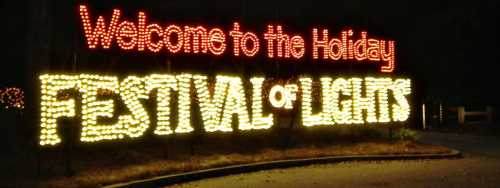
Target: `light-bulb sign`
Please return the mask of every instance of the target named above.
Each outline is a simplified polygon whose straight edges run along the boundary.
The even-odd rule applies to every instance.
[[[139,76],[131,75],[117,77],[122,73],[75,73],[67,74],[45,73],[39,76],[41,88],[40,127],[39,144],[43,146],[57,145],[62,142],[58,127],[65,125],[58,120],[62,118],[71,118],[80,120],[81,133],[79,138],[81,142],[97,142],[142,137],[149,130],[157,136],[176,134],[187,134],[195,131],[195,127],[200,127],[206,132],[250,131],[254,129],[268,129],[275,126],[278,111],[295,109],[302,119],[297,123],[304,127],[378,124],[407,121],[410,116],[411,108],[409,101],[412,85],[409,78],[394,78],[389,75],[395,68],[395,41],[371,38],[366,31],[356,32],[349,29],[336,34],[329,33],[327,28],[312,28],[312,39],[307,40],[299,33],[287,33],[282,25],[270,25],[264,27],[265,33],[258,33],[238,22],[232,23],[230,32],[216,27],[151,23],[145,12],[138,12],[136,18],[124,18],[119,9],[112,10],[110,15],[93,15],[87,5],[80,5],[79,12],[82,34],[86,48],[103,53],[112,48],[132,53],[150,52],[172,54],[202,54],[218,56],[226,53],[236,57],[252,58],[259,53],[263,53],[268,58],[283,61],[290,59],[301,60],[305,63],[313,63],[317,60],[326,60],[332,62],[339,60],[355,63],[364,62],[380,64],[379,76],[338,76],[334,73],[328,76],[314,77],[306,74],[297,75],[287,81],[271,79],[260,74],[245,76],[239,76],[219,73],[211,74],[203,74],[186,71],[171,73],[157,72]],[[311,53],[311,60],[304,59],[306,53]]]
[[[380,64],[380,72],[389,73],[393,72],[395,68],[395,42],[391,40],[384,40],[370,37],[366,31],[355,32],[351,28],[336,34],[329,33],[328,28],[313,28],[311,40],[307,44],[305,38],[298,34],[287,33],[284,26],[278,25],[268,25],[265,33],[259,34],[250,29],[244,28],[239,22],[234,22],[232,29],[228,32],[216,27],[193,26],[189,25],[182,26],[171,24],[148,23],[148,19],[145,12],[137,12],[137,18],[123,18],[120,9],[114,9],[112,14],[108,16],[92,16],[86,5],[81,5],[79,9],[83,32],[89,49],[109,49],[115,46],[120,49],[129,52],[148,52],[172,54],[180,53],[189,54],[204,54],[218,56],[231,51],[234,57],[242,56],[250,58],[261,52],[266,53],[268,59],[293,59],[302,60],[307,52],[312,54],[312,63],[316,60],[323,60],[334,62],[341,60],[359,64],[359,62],[374,63]],[[126,20],[137,20],[136,22]],[[231,50],[228,46],[232,46]]]

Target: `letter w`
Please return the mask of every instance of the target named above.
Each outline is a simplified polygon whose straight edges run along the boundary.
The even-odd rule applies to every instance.
[[[80,5],[80,15],[82,22],[85,35],[87,42],[89,48],[96,48],[101,40],[102,48],[107,49],[110,47],[113,38],[117,29],[117,24],[120,17],[120,10],[114,9],[110,24],[106,30],[106,25],[104,17],[99,16],[96,23],[95,28],[93,28],[90,22],[89,14],[87,8],[88,7],[84,5]]]

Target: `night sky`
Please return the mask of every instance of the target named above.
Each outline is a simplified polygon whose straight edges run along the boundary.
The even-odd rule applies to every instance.
[[[307,44],[310,39],[312,27],[324,26],[334,33],[348,27],[358,31],[362,29],[367,30],[369,34],[396,41],[396,74],[407,75],[413,78],[418,85],[420,96],[427,99],[441,99],[455,103],[500,104],[497,98],[500,94],[496,84],[499,80],[496,67],[498,57],[497,32],[498,2],[494,0],[482,1],[365,1],[358,0],[340,1],[208,1],[171,0],[167,1],[130,1],[96,0],[83,3],[89,5],[94,20],[96,14],[110,16],[113,8],[121,8],[126,17],[135,20],[138,11],[146,11],[151,18],[164,25],[168,24],[218,26],[226,31],[230,30],[232,22],[239,21],[244,28],[263,33],[267,24],[274,23],[282,24],[287,32],[303,34]],[[17,0],[15,1],[2,1],[0,14],[4,19],[0,37],[3,43],[2,62],[4,68],[0,69],[1,87],[12,86],[19,86],[29,91],[33,85],[33,81],[40,72],[51,70],[86,70],[91,60],[120,63],[122,55],[116,52],[98,55],[86,49],[77,10],[80,1],[57,1],[47,0],[33,1]],[[147,62],[171,59],[168,55],[143,54],[138,56],[127,54],[126,58]],[[148,63],[127,67],[133,70],[147,69]],[[223,59],[212,59],[208,57],[195,58],[201,61],[226,61]],[[107,65],[107,69],[114,68],[114,65]],[[74,65],[76,55],[78,64]],[[303,61],[312,61],[309,57]]]

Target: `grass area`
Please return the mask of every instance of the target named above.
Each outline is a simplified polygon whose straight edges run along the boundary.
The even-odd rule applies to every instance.
[[[388,140],[388,129],[359,127],[322,127],[288,131],[272,131],[266,130],[247,132],[243,135],[237,134],[228,134],[182,135],[154,140],[138,140],[127,143],[113,143],[81,146],[73,148],[68,155],[64,149],[57,149],[41,152],[39,160],[41,164],[39,175],[13,180],[12,186],[19,187],[94,187],[150,177],[231,165],[287,159],[329,156],[385,154],[416,154],[445,153],[450,151],[448,148],[421,144],[410,139],[406,140],[392,141]],[[71,176],[66,176],[64,172],[67,165],[69,159],[71,168],[75,173]],[[33,160],[22,161],[17,159],[21,164],[17,167],[21,169],[23,164]],[[4,170],[3,178],[8,176],[9,172]]]

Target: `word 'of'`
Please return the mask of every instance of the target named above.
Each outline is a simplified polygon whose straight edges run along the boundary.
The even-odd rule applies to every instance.
[[[298,90],[298,86],[295,84],[288,84],[284,86],[284,87],[280,85],[276,85],[272,87],[269,93],[269,101],[272,106],[276,108],[280,108],[291,109],[293,108],[293,103],[296,99],[296,93]]]

